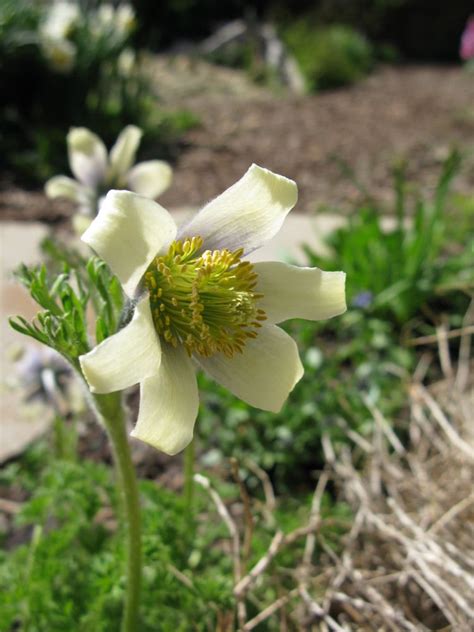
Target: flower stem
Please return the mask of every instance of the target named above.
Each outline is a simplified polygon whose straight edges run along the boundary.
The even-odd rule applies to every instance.
[[[118,476],[118,484],[124,504],[127,535],[127,576],[125,600],[121,632],[136,632],[138,628],[138,618],[140,597],[142,556],[141,545],[141,521],[139,495],[136,474],[126,433],[124,414],[120,393],[112,393],[107,395],[93,395],[100,419],[107,431],[112,444]]]
[[[185,448],[184,457],[184,495],[186,506],[188,511],[192,510],[194,491],[194,478],[193,480],[194,472],[195,450],[195,442],[193,438],[190,444]]]

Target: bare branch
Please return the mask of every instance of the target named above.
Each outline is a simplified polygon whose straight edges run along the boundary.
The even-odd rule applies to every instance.
[[[280,549],[285,537],[282,531],[277,531],[266,553],[240,582],[238,582],[234,588],[234,595],[237,597],[244,595],[256,578],[264,572]]]
[[[458,434],[448,420],[440,407],[437,403],[424,387],[420,384],[413,386],[414,394],[418,396],[428,407],[434,419],[439,425],[453,445],[463,452],[469,459],[474,461],[474,449],[465,441]]]
[[[450,354],[448,342],[448,333],[447,326],[444,324],[436,328],[436,335],[440,362],[443,373],[445,377],[449,379],[453,376],[453,369]]]
[[[406,344],[409,346],[417,346],[435,343],[438,341],[438,335],[429,335],[411,339],[407,340]],[[474,334],[474,325],[470,325],[459,329],[444,332],[444,336],[447,340],[466,335]]]
[[[320,476],[313,495],[308,525],[315,525],[319,518],[322,498],[329,479],[329,475],[325,470]],[[316,539],[314,528],[307,535],[302,563],[304,568],[309,568],[313,556]]]
[[[250,459],[246,458],[244,461],[244,465],[259,479],[262,485],[265,497],[267,508],[270,513],[274,511],[276,504],[275,496],[272,484],[267,472]]]
[[[252,619],[247,622],[242,628],[243,632],[248,632],[264,621],[276,612],[285,605],[297,594],[299,590],[295,589],[287,593],[289,594],[284,595],[268,606]]]
[[[226,525],[231,537],[232,545],[232,551],[235,581],[238,582],[241,577],[240,544],[238,529],[235,523],[227,509],[223,501],[217,492],[212,486],[208,478],[203,476],[200,474],[195,474],[194,477],[195,482],[202,486],[208,492],[212,499],[220,516]]]

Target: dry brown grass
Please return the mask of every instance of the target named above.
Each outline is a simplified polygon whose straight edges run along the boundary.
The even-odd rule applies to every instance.
[[[356,515],[341,557],[330,556],[334,567],[325,577],[324,602],[326,610],[342,622],[346,620],[349,630],[474,630],[474,464],[472,384],[466,384],[462,391],[457,387],[454,375],[428,388],[415,381],[410,387],[409,446],[406,450],[391,436],[379,415],[375,414],[376,422],[366,466],[362,472],[355,470],[350,450],[345,450],[332,460],[331,467],[342,497],[348,501]]]
[[[252,630],[264,622],[271,623],[269,629],[348,632],[357,631],[418,631],[439,630],[457,632],[474,632],[474,384],[470,355],[471,328],[466,327],[461,336],[459,357],[452,363],[446,337],[441,330],[437,338],[440,363],[444,376],[439,382],[426,387],[422,382],[427,366],[424,355],[408,389],[406,424],[406,441],[402,444],[378,410],[367,403],[374,417],[374,429],[371,438],[352,435],[353,448],[336,449],[326,436],[324,443],[327,465],[319,478],[307,524],[289,534],[276,530],[268,551],[249,571],[243,572],[245,532],[253,528],[246,519],[240,528],[207,479],[198,475],[196,481],[208,489],[231,535],[234,570],[237,628],[243,631]],[[354,521],[337,555],[324,539],[321,529],[320,502],[328,480],[335,485],[338,497],[352,507]],[[290,576],[295,586],[269,605],[258,601],[257,590],[279,570],[274,562],[279,551],[301,539],[304,543],[303,555]],[[266,519],[271,519],[275,501],[268,478],[254,466],[254,471],[261,479],[267,500]],[[220,631],[235,629],[233,613],[221,617]],[[245,606],[250,602],[260,605],[260,612],[250,620]],[[356,468],[361,452],[365,452],[363,469]],[[242,497],[242,504],[249,504],[248,498]]]

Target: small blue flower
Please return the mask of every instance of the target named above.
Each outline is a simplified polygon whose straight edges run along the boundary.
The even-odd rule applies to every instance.
[[[365,309],[371,306],[373,299],[373,293],[367,290],[361,292],[356,295],[352,301],[352,306],[358,308]]]

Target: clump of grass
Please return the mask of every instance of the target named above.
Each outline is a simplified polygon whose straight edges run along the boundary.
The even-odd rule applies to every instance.
[[[341,612],[349,625],[386,627],[407,630],[468,629],[474,615],[472,600],[474,548],[470,526],[474,518],[474,497],[472,491],[474,460],[469,406],[473,383],[469,365],[470,332],[473,315],[471,307],[462,330],[458,363],[453,363],[445,340],[439,340],[440,363],[444,370],[443,378],[427,387],[421,383],[423,362],[409,383],[406,414],[398,421],[405,425],[409,439],[405,447],[397,441],[379,411],[374,410],[375,421],[373,435],[358,439],[352,455],[348,450],[328,456],[340,499],[348,503],[355,515],[353,527],[343,546],[341,555],[336,555],[322,542],[327,554],[323,563],[328,569],[323,590],[325,609],[329,616]],[[357,452],[363,452],[365,465],[361,472],[355,465]]]
[[[306,80],[307,90],[312,91],[338,87],[354,83],[366,75],[374,65],[374,54],[371,44],[363,35],[351,27],[342,25],[316,26],[306,19],[301,19],[294,22],[284,29],[283,36],[289,50],[295,57]]]
[[[348,223],[333,233],[327,241],[333,255],[320,256],[309,248],[305,248],[310,264],[333,270],[336,264],[347,273],[348,283],[347,290],[349,303],[356,306],[363,303],[369,314],[390,321],[400,327],[415,317],[430,304],[433,311],[451,291],[451,300],[462,289],[468,291],[473,288],[474,279],[466,255],[469,249],[456,256],[446,254],[446,229],[450,222],[450,185],[460,168],[461,160],[459,153],[455,150],[444,162],[433,199],[410,198],[407,193],[408,185],[402,165],[394,171],[394,197],[393,214],[395,225],[388,230],[383,223],[384,210],[367,193],[365,204],[356,207],[349,217]]]

